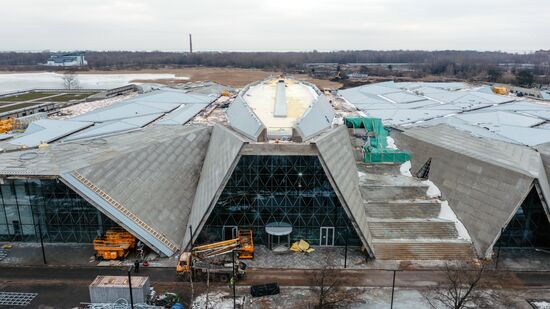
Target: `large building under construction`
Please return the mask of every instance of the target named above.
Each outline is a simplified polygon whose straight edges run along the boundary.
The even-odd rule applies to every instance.
[[[284,247],[296,240],[305,240],[314,246],[362,246],[366,255],[378,259],[462,259],[491,257],[494,246],[550,248],[549,199],[550,151],[550,107],[535,101],[517,101],[514,97],[492,94],[489,88],[477,88],[459,83],[381,83],[343,90],[336,94],[325,94],[312,84],[290,78],[270,78],[249,85],[231,97],[220,95],[224,90],[211,85],[209,92],[194,86],[183,90],[168,88],[152,90],[100,108],[75,109],[31,122],[23,133],[1,134],[0,175],[0,241],[37,241],[40,232],[46,242],[75,242],[88,243],[111,227],[120,225],[160,255],[171,256],[196,244],[236,237],[237,229],[252,229],[255,243],[269,248]]]

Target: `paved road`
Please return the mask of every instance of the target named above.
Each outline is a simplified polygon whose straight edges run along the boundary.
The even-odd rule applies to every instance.
[[[21,292],[35,292],[40,294],[27,308],[36,308],[42,306],[52,306],[56,308],[70,308],[89,301],[88,288],[89,283],[98,275],[127,275],[127,268],[72,267],[68,268],[54,267],[0,267],[0,291]],[[483,278],[494,288],[519,289],[550,289],[550,272],[516,272],[487,270]],[[312,284],[312,279],[319,270],[292,270],[270,269],[257,269],[249,268],[245,279],[239,281],[239,285],[244,286],[262,283],[277,282],[282,286],[308,286]],[[342,278],[344,285],[352,287],[392,287],[393,272],[384,270],[336,270],[332,275]],[[158,292],[171,291],[178,293],[185,299],[190,299],[190,283],[178,282],[173,268],[144,268],[136,275],[145,275],[150,277],[152,285]],[[401,288],[421,289],[446,283],[445,272],[430,270],[410,270],[408,271],[398,271],[396,275],[396,287]],[[199,293],[205,288],[203,283],[195,283],[195,293]],[[224,286],[221,282],[213,285]]]
[[[77,281],[90,282],[98,275],[127,275],[127,268],[75,267],[66,268],[50,267],[0,267],[0,282],[14,281]],[[550,288],[550,271],[541,272],[501,271],[485,270],[484,279],[491,286],[503,288]],[[313,276],[321,270],[265,269],[256,269],[250,268],[247,272],[247,277],[240,281],[240,285],[248,285],[266,282],[277,282],[284,286],[309,286]],[[333,275],[341,277],[347,286],[368,287],[391,287],[393,272],[385,270],[334,270]],[[429,270],[408,270],[406,271],[398,271],[396,275],[396,286],[420,288],[444,284],[447,280],[445,271]],[[139,274],[149,276],[152,282],[167,283],[179,283],[173,268],[142,268]]]

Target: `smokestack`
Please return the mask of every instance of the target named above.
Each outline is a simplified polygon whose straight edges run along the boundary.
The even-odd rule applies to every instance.
[[[192,38],[192,34],[189,34],[189,52],[192,53],[193,53]]]

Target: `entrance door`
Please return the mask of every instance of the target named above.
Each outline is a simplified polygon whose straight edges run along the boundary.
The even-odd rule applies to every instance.
[[[321,227],[320,230],[320,246],[334,246],[334,235],[335,231],[334,227]]]
[[[223,226],[223,234],[222,236],[224,240],[228,240],[237,238],[237,234],[238,228],[237,226]]]

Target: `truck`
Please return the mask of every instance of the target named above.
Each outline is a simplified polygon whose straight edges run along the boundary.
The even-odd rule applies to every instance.
[[[251,229],[246,231],[239,231],[236,238],[209,244],[192,247],[191,251],[184,252],[180,255],[176,269],[178,277],[182,280],[190,280],[190,275],[194,278],[201,278],[208,274],[216,280],[227,282],[233,277],[237,279],[244,277],[246,270],[246,264],[238,260],[241,259],[250,259],[254,257],[254,249]],[[226,256],[231,253],[231,258]],[[234,256],[235,260],[231,260]]]

